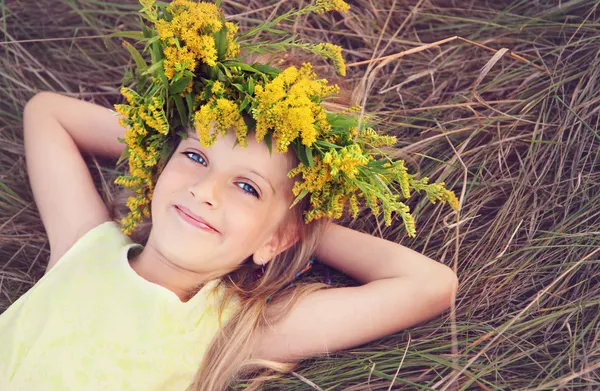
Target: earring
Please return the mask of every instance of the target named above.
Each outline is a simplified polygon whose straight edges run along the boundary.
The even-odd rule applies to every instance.
[[[266,263],[263,257],[262,256],[260,257],[261,265],[264,267],[265,262]]]

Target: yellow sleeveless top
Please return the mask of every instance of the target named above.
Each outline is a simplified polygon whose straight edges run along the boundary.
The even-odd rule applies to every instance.
[[[199,292],[187,302],[183,302],[172,292],[139,276],[129,265],[128,253],[144,248],[121,233],[116,222],[109,221],[93,228],[83,236],[69,249],[55,266],[0,316],[0,390],[52,391],[115,390],[185,390],[191,382],[212,339],[237,308],[237,299],[228,303],[220,317],[219,304],[224,292],[217,279],[205,284]]]

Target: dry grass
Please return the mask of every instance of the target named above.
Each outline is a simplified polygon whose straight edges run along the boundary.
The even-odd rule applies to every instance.
[[[546,1],[503,0],[485,1],[359,0],[352,2],[354,12],[344,19],[340,15],[310,16],[288,27],[309,40],[329,40],[345,47],[351,81],[362,83],[367,109],[386,118],[381,128],[400,137],[396,154],[434,180],[443,180],[460,194],[462,209],[459,215],[449,213],[449,208],[413,200],[410,204],[417,216],[418,239],[408,239],[398,225],[386,230],[372,218],[360,219],[350,225],[400,242],[455,268],[461,281],[455,313],[353,350],[303,363],[297,374],[267,384],[266,389],[379,390],[600,390],[600,129],[600,17],[598,0]],[[118,29],[126,30],[135,25],[135,1],[107,3],[97,0],[0,0],[0,30],[6,43],[0,45],[0,312],[13,302],[41,276],[49,254],[47,241],[27,181],[22,144],[22,110],[26,100],[39,90],[55,90],[108,106],[118,99],[117,91],[128,56],[118,39],[98,38]],[[227,12],[247,27],[303,0],[233,2],[225,1]],[[89,162],[104,192],[115,173],[111,167]],[[458,35],[491,49],[456,40],[425,49],[420,46]],[[382,59],[414,48],[415,53]]]

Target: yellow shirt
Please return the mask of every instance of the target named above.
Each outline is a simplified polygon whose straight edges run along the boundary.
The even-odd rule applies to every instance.
[[[0,390],[42,391],[47,390],[76,391],[91,390],[114,391],[137,390],[184,390],[190,384],[210,342],[238,305],[236,300],[229,303],[219,320],[219,299],[224,292],[216,279],[208,283],[191,299],[184,303],[172,292],[139,276],[130,266],[128,259],[129,250],[139,250],[143,248],[121,233],[116,222],[106,222],[89,231],[74,244],[54,267],[0,316]]]

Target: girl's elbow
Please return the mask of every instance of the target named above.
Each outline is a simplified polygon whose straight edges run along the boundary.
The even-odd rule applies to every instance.
[[[450,307],[455,300],[458,290],[459,283],[458,278],[455,272],[447,266],[440,264],[440,267],[434,278],[429,278],[425,281],[422,282],[428,286],[429,298],[430,304],[431,302],[435,308],[439,307],[441,311],[442,311]]]
[[[440,265],[444,267],[441,272],[439,277],[438,284],[439,289],[437,289],[440,300],[444,301],[447,305],[447,307],[450,307],[452,302],[454,302],[458,292],[459,282],[457,275],[454,271],[445,265]]]

